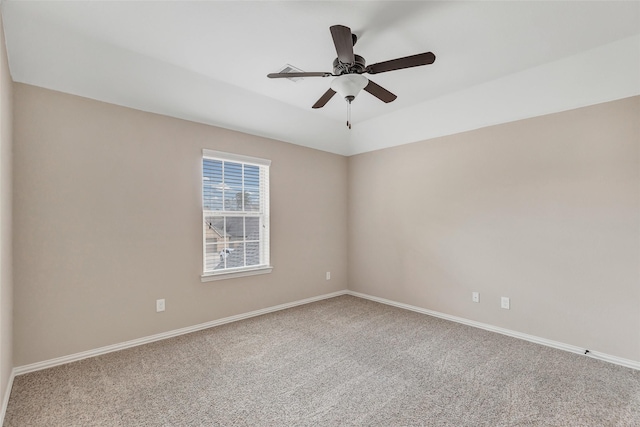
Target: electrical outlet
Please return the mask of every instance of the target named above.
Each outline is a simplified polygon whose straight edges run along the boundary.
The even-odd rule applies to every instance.
[[[476,303],[479,303],[479,292],[472,292],[472,301]]]
[[[331,272],[326,272],[326,280],[330,280],[331,278]]]
[[[501,297],[501,308],[506,309],[510,309],[510,298],[506,297]]]
[[[157,312],[161,312],[165,311],[165,299],[159,299],[157,300],[156,301],[156,310]]]

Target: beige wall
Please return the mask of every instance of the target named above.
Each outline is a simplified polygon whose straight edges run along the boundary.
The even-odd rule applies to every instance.
[[[637,361],[640,361],[640,194],[639,160],[640,132],[640,97],[636,97],[365,154],[349,157],[349,289]],[[511,297],[511,310],[500,309],[500,296]],[[480,291],[480,304],[471,303],[471,291]],[[388,230],[387,237],[381,237],[380,230]]]
[[[293,301],[347,289],[346,233],[347,203],[347,158],[303,147],[121,107],[21,84],[14,84],[14,184],[15,366],[20,366]],[[274,267],[272,274],[201,283],[202,248],[201,201],[201,150],[206,148],[271,159],[271,260]],[[166,312],[155,313],[155,299],[166,298]],[[332,271],[331,281],[325,281],[325,271]]]
[[[6,397],[4,396],[13,366],[13,343],[12,308],[13,304],[12,251],[12,116],[13,105],[12,82],[7,61],[7,56],[2,23],[2,18],[0,14],[0,403]]]
[[[14,366],[19,366],[343,289],[349,289],[630,359],[640,361],[640,127],[640,97],[554,114],[346,158],[285,143],[124,108],[21,84],[14,84],[14,242],[15,320]],[[201,284],[200,156],[202,147],[271,159],[272,259],[273,274]],[[156,298],[167,298],[167,312],[155,313]],[[511,297],[511,311],[499,309],[499,296]],[[471,291],[481,292],[481,303],[471,303]],[[332,271],[332,281],[325,281],[324,271]]]

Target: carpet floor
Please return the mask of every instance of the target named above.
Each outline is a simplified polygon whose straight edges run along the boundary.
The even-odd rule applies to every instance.
[[[342,296],[241,321],[16,377],[3,426],[392,426],[640,426],[640,371],[634,370],[433,317],[350,296]]]

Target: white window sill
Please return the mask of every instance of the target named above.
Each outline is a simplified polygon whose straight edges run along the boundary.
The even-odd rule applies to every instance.
[[[271,272],[273,268],[272,266],[262,266],[262,267],[251,269],[237,271],[233,271],[214,273],[206,273],[201,276],[201,282],[206,282],[227,279],[250,276],[272,273]]]

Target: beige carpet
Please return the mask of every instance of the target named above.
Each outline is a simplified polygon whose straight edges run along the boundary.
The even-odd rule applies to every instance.
[[[327,300],[17,377],[14,382],[4,426],[407,426],[640,426],[640,372],[451,322],[349,296],[343,296]]]

